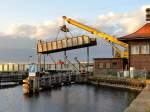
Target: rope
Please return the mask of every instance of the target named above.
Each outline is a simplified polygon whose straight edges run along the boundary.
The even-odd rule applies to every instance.
[[[56,38],[56,42],[60,33],[60,30],[58,30]]]

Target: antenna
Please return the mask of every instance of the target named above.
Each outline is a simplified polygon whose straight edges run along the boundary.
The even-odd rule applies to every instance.
[[[146,21],[149,21],[150,23],[150,8],[146,8]]]

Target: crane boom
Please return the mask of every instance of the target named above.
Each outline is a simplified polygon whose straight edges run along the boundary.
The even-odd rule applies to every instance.
[[[85,30],[93,34],[105,39],[110,42],[117,44],[125,48],[128,48],[128,44],[127,44],[123,42],[118,40],[117,38],[103,32],[99,31],[98,30],[91,27],[83,24],[74,20],[70,18],[68,18],[65,16],[63,16],[63,19],[68,22],[68,23],[80,28]]]

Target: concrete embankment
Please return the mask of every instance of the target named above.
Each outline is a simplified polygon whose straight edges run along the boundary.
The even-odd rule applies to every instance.
[[[92,77],[88,79],[89,83],[100,86],[104,86],[116,88],[125,89],[138,91],[142,91],[145,87],[146,85],[145,81],[136,79],[119,78],[112,77]]]
[[[135,87],[124,85],[115,84],[103,83],[98,83],[100,84],[93,82],[91,82],[91,84],[99,86],[113,88],[118,89],[129,90],[133,91],[140,92],[144,89],[140,87]]]
[[[143,90],[136,98],[137,99],[134,99],[131,103],[128,108],[126,108],[124,112],[150,112],[150,85],[147,85]]]

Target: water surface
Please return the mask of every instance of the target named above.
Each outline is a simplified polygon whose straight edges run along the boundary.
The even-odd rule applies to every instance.
[[[108,88],[98,88],[94,86],[80,85],[73,85],[69,86],[65,86],[59,89],[57,89],[49,91],[40,92],[39,95],[29,96],[31,97],[23,95],[21,86],[17,86],[13,88],[4,89],[0,89],[0,102],[1,100],[0,107],[0,112],[123,112],[123,111],[131,102],[137,95],[139,93],[123,90],[114,89]]]

